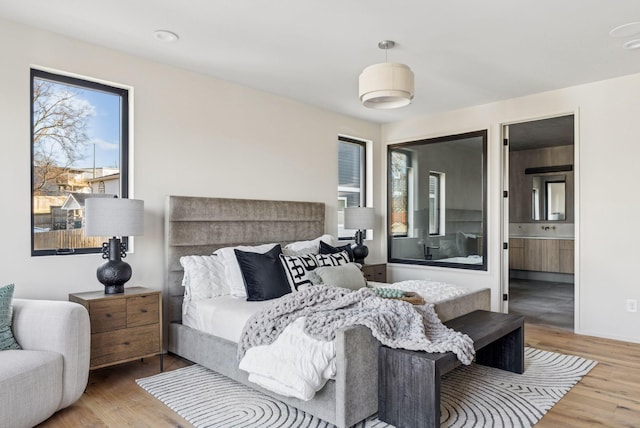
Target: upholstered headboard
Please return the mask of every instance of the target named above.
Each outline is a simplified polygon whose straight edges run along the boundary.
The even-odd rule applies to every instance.
[[[241,245],[252,245],[275,242],[284,244],[295,241],[314,239],[324,233],[325,208],[324,203],[216,198],[176,196],[168,196],[166,200],[165,221],[165,229],[166,281],[164,293],[165,299],[165,319],[171,322],[181,320],[181,308],[184,289],[181,285],[183,270],[180,264],[180,257],[187,255],[209,255],[218,248]]]

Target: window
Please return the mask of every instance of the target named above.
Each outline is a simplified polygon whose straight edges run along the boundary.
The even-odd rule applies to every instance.
[[[411,170],[411,159],[408,153],[403,151],[390,151],[391,161],[392,188],[391,209],[391,235],[397,237],[404,237],[408,236],[409,230],[409,189],[412,177]]]
[[[429,200],[428,204],[429,214],[429,235],[444,235],[444,213],[446,212],[444,198],[444,173],[440,173],[431,171],[429,174]]]
[[[387,212],[389,236],[388,241],[388,258],[390,262],[466,269],[487,270],[486,241],[486,210],[487,178],[486,168],[487,130],[388,145],[388,201]]]
[[[365,178],[366,174],[366,143],[361,141],[341,136],[338,139],[338,239],[352,239],[356,230],[344,230],[344,208],[351,207],[366,206],[366,182]]]
[[[84,232],[84,203],[88,197],[128,197],[128,90],[95,82],[31,69],[31,158],[32,206],[31,219],[32,255],[46,255],[100,252],[102,244],[108,237],[85,237]]]

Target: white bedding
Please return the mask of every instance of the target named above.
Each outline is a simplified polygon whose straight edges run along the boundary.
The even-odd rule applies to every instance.
[[[336,373],[335,352],[335,342],[317,340],[304,333],[305,317],[300,317],[284,329],[278,337],[271,345],[263,346],[257,346],[250,348],[240,362],[239,368],[249,373],[248,380],[270,390],[285,396],[296,397],[306,401],[311,399],[325,384],[328,380],[334,378]],[[301,353],[297,350],[308,350],[308,352]]]
[[[408,280],[391,284],[385,283],[373,282],[369,281],[368,285],[374,288],[391,288],[411,292],[415,292],[420,295],[424,299],[426,303],[437,303],[467,294],[471,291],[466,288],[443,282],[428,280]]]
[[[274,300],[248,302],[244,299],[225,295],[197,301],[188,301],[183,303],[183,325],[196,329],[203,332],[229,340],[236,343],[240,340],[242,330],[248,319],[254,314],[274,302]]]

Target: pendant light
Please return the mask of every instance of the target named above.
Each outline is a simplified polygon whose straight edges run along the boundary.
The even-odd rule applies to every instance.
[[[395,42],[390,40],[384,40],[378,43],[379,48],[385,50],[385,62],[366,67],[359,76],[359,94],[360,100],[365,107],[379,109],[392,109],[409,105],[414,95],[414,75],[411,69],[405,64],[393,63],[387,62],[387,51],[395,46]]]

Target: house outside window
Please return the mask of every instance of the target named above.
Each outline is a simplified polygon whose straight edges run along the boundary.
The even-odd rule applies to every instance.
[[[47,255],[89,253],[100,252],[103,243],[109,237],[87,237],[84,233],[84,203],[88,197],[128,197],[128,161],[129,107],[128,90],[88,80],[32,69],[31,76],[31,170],[32,195],[31,230],[32,256]]]
[[[341,136],[338,139],[338,239],[352,239],[356,230],[346,230],[344,227],[344,208],[351,207],[366,206],[366,142]]]

